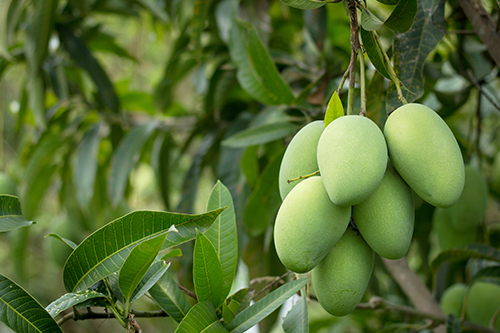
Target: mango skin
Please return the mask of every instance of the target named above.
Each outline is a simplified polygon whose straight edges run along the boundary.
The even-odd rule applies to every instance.
[[[350,207],[343,207],[337,206],[331,202],[324,188],[321,177],[315,176],[304,180],[292,189],[283,202],[278,211],[274,228],[274,240],[277,253],[283,265],[292,271],[299,273],[304,273],[313,269],[330,251],[343,235],[349,223],[351,211]]]
[[[350,227],[339,241],[321,263],[312,270],[312,284],[319,302],[326,311],[335,316],[343,316],[348,314],[353,311],[362,298],[366,290],[373,270],[374,262],[374,252],[365,242],[359,232]]]
[[[386,169],[388,159],[386,146],[383,134],[377,125],[366,117],[354,115],[348,115],[336,119],[327,126],[319,140],[317,156],[319,169],[326,189],[331,200],[336,204],[342,206],[346,205],[350,206],[355,205],[367,199],[376,189],[382,180]]]
[[[374,193],[366,200],[352,208],[352,215],[355,223],[367,244],[378,254],[388,259],[401,259],[407,252],[411,243],[414,227],[414,203],[413,192],[396,171],[390,162],[381,183]]]
[[[295,181],[289,184],[287,180],[312,173],[318,170],[317,157],[317,145],[320,137],[324,129],[324,121],[315,121],[308,124],[298,131],[292,139],[287,147],[281,163],[279,174],[279,190],[282,201],[287,195],[300,181]]]
[[[448,208],[451,221],[451,226],[458,232],[465,232],[476,228],[482,220],[486,211],[488,196],[488,189],[486,181],[480,171],[468,164],[465,168],[465,184],[464,189],[459,199],[455,204]]]
[[[437,113],[422,104],[410,103],[400,107],[390,114],[383,129],[388,148],[390,158],[395,168],[401,176],[420,197],[432,205],[443,208],[449,207],[455,203],[461,195],[464,185],[464,165],[462,156],[456,140],[450,129]]]
[[[460,283],[455,283],[447,288],[442,295],[440,301],[440,306],[443,311],[448,315],[453,314],[455,317],[460,318],[462,311],[465,296],[467,289],[467,285]]]
[[[468,320],[486,327],[489,327],[489,323],[495,312],[500,306],[500,286],[489,282],[478,281],[473,283],[470,287],[468,298],[466,313]],[[500,321],[497,317],[495,324],[495,329],[500,330]]]
[[[449,211],[445,209],[437,208],[434,212],[432,223],[433,224],[433,228],[437,234],[438,238],[438,243],[441,251],[464,246],[475,242],[476,238],[476,229],[470,230],[462,233],[455,230],[452,226],[451,218],[449,214]]]

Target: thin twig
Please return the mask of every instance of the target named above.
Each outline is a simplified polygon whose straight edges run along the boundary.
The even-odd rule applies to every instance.
[[[366,89],[365,70],[365,66],[363,50],[360,47],[358,50],[358,55],[360,63],[360,71],[361,91],[361,105],[360,114],[364,116],[366,116]]]
[[[287,183],[292,183],[292,182],[307,178],[317,175],[321,172],[319,171],[319,170],[312,173],[306,175],[300,176],[299,177],[287,180]]]
[[[178,286],[181,290],[182,291],[188,295],[192,298],[196,300],[198,300],[196,294],[190,290],[179,284],[177,284]]]
[[[291,271],[287,271],[287,272],[282,275],[283,276],[277,277],[274,280],[274,281],[268,284],[263,288],[256,293],[252,298],[254,299],[268,289],[269,289],[275,285],[280,281],[290,274],[294,272]]]
[[[348,93],[347,114],[351,116],[354,112],[354,97],[355,79],[355,75],[356,57],[357,51],[360,47],[358,35],[358,26],[356,4],[355,0],[349,0],[348,4],[350,23],[351,37],[350,35],[351,45],[351,55],[349,67],[349,89]]]
[[[498,110],[500,111],[500,103],[497,101],[496,101],[490,96],[485,91],[482,87],[480,83],[475,79],[473,74],[471,70],[470,69],[466,71],[466,73],[469,79],[472,83],[485,98]]]
[[[60,326],[66,322],[71,319],[75,321],[81,320],[98,319],[116,319],[116,315],[111,312],[105,313],[87,312],[89,313],[71,312],[65,315],[58,320],[57,323]],[[134,317],[139,318],[169,317],[169,316],[166,312],[162,310],[158,311],[139,311],[131,310],[130,312]]]

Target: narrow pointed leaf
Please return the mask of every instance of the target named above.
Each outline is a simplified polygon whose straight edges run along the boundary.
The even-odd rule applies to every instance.
[[[499,279],[500,277],[500,266],[494,266],[490,267],[487,267],[481,270],[477,273],[474,276],[471,280],[471,282],[479,279],[494,278]]]
[[[85,132],[76,154],[76,163],[73,175],[73,180],[77,191],[76,194],[78,202],[81,207],[86,207],[94,193],[94,189],[98,162],[97,160],[100,141],[100,123],[98,123]]]
[[[62,296],[48,305],[46,309],[52,317],[56,317],[60,313],[65,310],[76,305],[87,301],[94,298],[102,298],[107,299],[108,297],[106,295],[96,291],[89,290],[86,290],[75,293],[68,293]]]
[[[182,250],[177,248],[171,251],[170,251],[161,257],[161,260],[166,261],[168,259],[172,257],[181,257],[182,255]]]
[[[367,9],[363,9],[361,15],[361,27],[366,30],[369,31],[377,30],[379,28],[385,23]]]
[[[206,302],[201,302],[194,305],[176,329],[175,333],[192,333],[197,332],[202,333],[227,333],[227,331],[219,320],[217,316],[213,305],[211,302],[205,301]]]
[[[322,3],[317,1],[303,0],[280,0],[284,3],[292,7],[294,7],[300,9],[315,9],[323,6],[327,3]]]
[[[435,273],[443,263],[447,261],[453,261],[467,259],[472,258],[490,260],[497,262],[500,262],[500,251],[492,247],[481,244],[472,244],[460,248],[452,249],[441,252],[431,263],[431,268]]]
[[[164,275],[170,266],[170,263],[167,263],[162,260],[158,260],[151,265],[145,275],[140,282],[134,291],[131,298],[131,303],[135,302],[138,299],[151,289],[152,286],[157,283],[160,278]]]
[[[344,116],[344,111],[341,100],[340,99],[337,93],[337,91],[335,91],[332,95],[328,104],[327,107],[324,120],[325,126],[325,128],[333,121],[338,118],[342,116]]]
[[[377,70],[380,74],[389,79],[391,79],[387,65],[384,59],[383,52],[380,47],[380,44],[376,40],[377,37],[375,36],[374,32],[365,30],[363,27],[360,27],[360,33],[364,48],[369,58],[373,65]]]
[[[300,279],[285,284],[272,292],[254,304],[237,314],[231,323],[227,327],[230,333],[240,333],[244,332],[259,322],[270,314],[280,306],[288,299],[309,282],[310,279]]]
[[[51,237],[57,239],[61,241],[73,249],[74,249],[79,245],[75,243],[74,242],[55,233],[51,233],[45,236],[46,237]]]
[[[276,121],[278,122],[267,123],[260,126],[252,127],[239,132],[223,141],[222,145],[235,148],[241,148],[249,146],[262,144],[289,136],[297,130],[297,125],[294,124],[288,121]]]
[[[132,249],[120,270],[118,280],[119,287],[126,302],[129,302],[135,289],[138,285],[155,259],[169,231],[167,233],[161,234],[142,242],[137,246]]]
[[[157,126],[157,122],[148,122],[133,129],[120,143],[113,156],[110,169],[110,175],[108,179],[108,188],[109,196],[113,204],[117,206],[120,201],[123,197],[129,175],[139,158],[140,153],[143,146]]]
[[[308,314],[307,301],[304,294],[292,308],[287,314],[284,319],[282,326],[285,333],[309,333]]]
[[[203,32],[208,14],[209,7],[212,1],[213,0],[194,0],[193,10],[194,12],[191,21],[192,37],[194,41],[195,45],[195,51],[196,49],[199,55],[201,50],[201,33]]]
[[[202,214],[194,215],[165,212],[145,211],[137,211],[128,214],[107,224],[90,235],[72,252],[63,269],[63,279],[66,290],[72,292],[86,289],[98,281],[118,271],[132,249],[143,240],[165,232],[174,224],[178,232],[169,233],[162,248],[166,248],[181,244],[195,238],[197,230],[203,232],[209,228],[217,216],[222,212],[224,208]]]
[[[0,195],[0,232],[10,231],[18,228],[28,226],[34,223],[33,221],[27,221],[22,214],[20,202],[18,198],[14,196],[8,195]]]
[[[199,233],[197,236],[194,249],[193,260],[193,280],[197,297],[200,302],[209,301],[217,308],[221,305],[226,295],[223,294],[222,268],[214,247],[204,234]]]
[[[170,274],[166,272],[160,279],[149,291],[149,293],[155,302],[173,319],[178,322],[181,322],[191,308],[184,295]]]
[[[0,273],[0,321],[13,330],[19,333],[44,332],[62,333],[61,329],[51,315],[42,307],[40,303],[21,287],[5,276]]]
[[[400,0],[389,17],[385,22],[384,25],[390,29],[397,32],[405,32],[409,30],[412,26],[418,8],[417,4],[417,0]]]
[[[217,218],[205,235],[214,247],[220,262],[222,270],[223,288],[223,299],[229,294],[236,271],[238,256],[238,245],[236,219],[232,197],[230,192],[223,183],[218,180],[210,195],[207,207],[207,211],[223,207],[228,206]]]

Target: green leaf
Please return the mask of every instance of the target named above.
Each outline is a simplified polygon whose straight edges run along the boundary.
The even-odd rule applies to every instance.
[[[383,21],[382,21],[375,15],[367,9],[363,9],[361,13],[361,28],[365,29],[367,31],[371,31],[376,30],[381,27],[384,23]]]
[[[175,257],[181,257],[182,255],[182,250],[177,248],[171,251],[170,251],[161,257],[161,260],[165,261],[170,258]]]
[[[65,310],[76,305],[89,300],[89,299],[100,298],[109,299],[106,295],[96,291],[88,290],[78,292],[74,293],[67,293],[51,303],[46,307],[46,311],[48,311],[52,317],[56,317],[60,313]]]
[[[234,299],[229,299],[223,303],[222,311],[222,315],[225,323],[228,324],[233,320],[237,313],[240,306],[240,303]]]
[[[73,249],[74,249],[79,245],[66,238],[64,238],[59,235],[54,233],[51,233],[45,236],[46,237],[52,237],[61,241]]]
[[[191,32],[195,45],[195,49],[198,54],[201,55],[200,50],[201,52],[201,34],[204,30],[208,14],[208,11],[212,0],[194,0],[193,11],[194,11],[193,15],[191,19]]]
[[[129,54],[129,52],[117,44],[114,37],[100,30],[98,30],[88,41],[87,39],[87,44],[90,49],[94,51],[98,51],[110,53],[129,60],[138,61],[134,57]]]
[[[500,252],[494,248],[483,244],[472,244],[460,248],[452,249],[441,252],[436,258],[432,261],[431,266],[432,271],[436,272],[443,263],[447,261],[451,261],[462,260],[471,258],[491,260],[496,262],[500,262]]]
[[[84,133],[82,140],[79,145],[76,154],[76,163],[73,175],[73,179],[76,189],[76,194],[78,202],[81,207],[86,207],[94,193],[94,188],[98,163],[97,159],[100,141],[100,131],[101,127],[100,123],[97,123]]]
[[[257,153],[260,146],[250,146],[246,148],[241,160],[241,169],[246,178],[247,182],[252,188],[256,185],[259,173],[259,169]]]
[[[338,118],[342,116],[344,116],[344,111],[341,100],[340,99],[337,93],[337,91],[335,91],[329,101],[327,107],[324,120],[325,124],[325,128],[333,121]]]
[[[166,272],[160,279],[149,291],[149,293],[155,302],[173,319],[177,322],[181,322],[190,309],[190,306],[182,292],[170,274]]]
[[[396,33],[394,39],[394,68],[398,77],[405,88],[403,95],[409,103],[414,101],[423,95],[423,71],[425,60],[441,40],[445,33],[444,8],[445,0],[418,0],[418,9],[413,26],[410,30],[404,33]],[[391,83],[387,95],[386,109],[388,113],[401,105],[397,97],[397,93],[394,84]]]
[[[153,121],[141,125],[135,128],[121,141],[112,158],[110,169],[110,174],[108,180],[108,194],[114,206],[117,206],[120,201],[122,200],[129,175],[139,158],[141,150],[144,144],[149,138],[158,125]]]
[[[500,266],[493,266],[491,267],[487,267],[477,272],[471,280],[471,282],[479,279],[496,278],[500,278]]]
[[[201,302],[194,305],[176,329],[175,333],[192,333],[196,332],[211,333],[227,333],[227,331],[219,320],[216,314],[213,304],[210,302],[204,301],[206,302]]]
[[[195,238],[197,230],[201,232],[206,231],[211,225],[217,216],[222,212],[224,208],[197,215],[149,211],[137,211],[128,214],[107,224],[90,235],[72,252],[63,269],[63,279],[66,290],[72,292],[86,289],[98,281],[118,271],[132,249],[144,239],[166,232],[173,224],[179,232],[169,233],[162,248],[166,248],[181,244]]]
[[[28,92],[28,103],[32,114],[35,120],[36,125],[43,130],[46,126],[45,103],[45,88],[42,75],[39,71],[30,74],[27,81],[26,85],[26,89]]]
[[[417,11],[417,0],[400,0],[395,8],[389,17],[385,22],[385,26],[394,31],[402,33],[407,31],[411,28],[415,18]]]
[[[160,278],[164,275],[170,266],[170,263],[166,263],[166,262],[162,260],[158,260],[151,265],[146,273],[134,291],[131,298],[131,303],[135,302],[138,299],[151,289],[152,286],[157,283]]]
[[[151,115],[155,115],[156,110],[154,104],[154,100],[152,95],[148,93],[140,91],[130,91],[120,96],[121,105],[124,110],[137,111],[143,111]]]
[[[5,276],[0,273],[0,321],[7,325],[11,329],[19,333],[44,332],[63,332],[53,318],[41,305],[41,304],[20,286]]]
[[[304,293],[303,295],[292,308],[287,314],[284,319],[282,326],[285,333],[309,333],[308,316],[308,312],[307,301]]]
[[[195,244],[193,258],[193,280],[197,297],[199,302],[210,301],[216,309],[222,304],[225,297],[222,278],[222,268],[218,257],[215,248],[205,235],[198,233]]]
[[[18,198],[14,196],[8,195],[0,195],[0,232],[4,232],[16,229],[22,227],[28,226],[35,223],[24,218],[22,214],[20,202]]]
[[[227,206],[228,208],[223,211],[217,218],[205,235],[214,247],[222,268],[222,272],[223,290],[222,288],[223,300],[229,293],[236,271],[238,256],[238,244],[236,220],[233,201],[229,190],[218,180],[210,195],[207,206],[207,211]]]
[[[167,232],[144,241],[132,249],[132,250],[123,264],[119,272],[118,279],[118,285],[127,304],[129,304],[134,291],[144,276],[155,259],[165,240],[168,233],[177,231],[172,225]]]
[[[364,48],[369,58],[373,65],[377,70],[380,74],[389,79],[391,79],[383,54],[383,50],[381,50],[380,45],[376,40],[377,37],[374,32],[365,30],[361,26],[360,33],[362,40]]]
[[[260,126],[252,127],[242,131],[222,141],[222,145],[230,147],[239,148],[262,144],[286,137],[297,131],[297,125],[294,124],[288,121],[276,121],[278,122],[267,123]]]
[[[145,8],[153,15],[163,23],[167,23],[168,21],[168,17],[166,13],[163,8],[159,5],[157,1],[153,0],[138,0],[139,3]]]
[[[284,3],[292,7],[294,7],[300,9],[315,9],[323,6],[327,3],[321,3],[321,1],[300,0],[280,0]]]
[[[0,0],[0,56],[5,58],[10,59],[10,55],[8,49],[8,14],[9,10],[12,0]]]
[[[239,333],[244,332],[259,322],[270,314],[305,285],[309,282],[309,278],[305,279],[300,279],[287,283],[270,293],[254,304],[237,314],[231,323],[227,327],[230,333]]]
[[[278,71],[269,54],[260,40],[254,28],[250,25],[241,21],[233,21],[232,28],[230,34],[230,42],[228,45],[231,58],[236,65],[237,69],[237,78],[242,88],[254,98],[267,105],[287,104],[291,104],[294,99],[294,96],[289,86],[283,80],[280,76]]]
[[[377,71],[372,77],[368,85],[366,98],[367,100],[367,108],[366,106],[367,117],[372,120],[377,124],[380,124],[381,116],[381,112],[383,103],[382,101],[384,97],[385,90],[384,81],[384,77]]]

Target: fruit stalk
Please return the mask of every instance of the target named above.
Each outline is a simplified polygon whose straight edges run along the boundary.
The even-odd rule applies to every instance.
[[[363,50],[360,48],[357,50],[360,64],[360,71],[361,91],[361,104],[360,115],[366,116],[366,87],[365,72],[365,68],[364,55]]]
[[[354,101],[355,74],[356,57],[357,51],[360,47],[358,35],[358,24],[357,15],[356,4],[355,0],[349,0],[348,5],[350,21],[351,35],[350,39],[351,41],[351,55],[349,67],[349,89],[348,94],[347,115],[353,115]]]
[[[292,182],[308,178],[319,174],[321,172],[318,170],[314,172],[306,175],[300,176],[299,177],[287,180],[288,183],[292,183]]]

